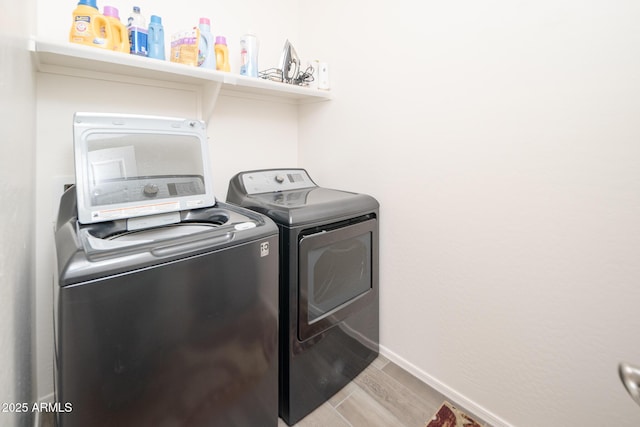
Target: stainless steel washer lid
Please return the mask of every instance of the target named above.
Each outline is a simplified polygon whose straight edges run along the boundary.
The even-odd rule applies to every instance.
[[[99,113],[75,113],[74,118],[74,139],[78,216],[79,221],[84,224],[213,206],[215,202],[205,124],[200,121],[181,118]]]

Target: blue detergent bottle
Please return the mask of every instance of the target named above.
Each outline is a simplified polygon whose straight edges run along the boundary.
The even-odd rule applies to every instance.
[[[161,17],[155,15],[151,15],[148,31],[147,42],[147,47],[148,57],[163,60],[165,60],[165,51],[164,32]]]

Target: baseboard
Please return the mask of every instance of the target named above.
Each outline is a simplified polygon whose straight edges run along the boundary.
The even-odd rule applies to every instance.
[[[380,345],[380,354],[407,371],[425,383],[457,404],[481,418],[494,427],[514,427],[486,409],[420,369],[410,362],[406,360],[384,346]]]

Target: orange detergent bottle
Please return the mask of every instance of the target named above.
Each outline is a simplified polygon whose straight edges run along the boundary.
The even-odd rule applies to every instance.
[[[78,4],[72,15],[73,19],[69,37],[70,42],[108,49],[113,49],[112,37],[110,25],[104,16],[100,14],[96,4],[96,0],[79,0]]]
[[[128,31],[125,25],[121,22],[118,9],[111,6],[104,6],[103,14],[110,26],[111,34],[112,49],[119,52],[130,53],[130,45]]]
[[[216,69],[221,71],[230,72],[230,65],[228,48],[226,42],[226,38],[222,36],[217,36],[215,42],[214,48],[216,57]]]

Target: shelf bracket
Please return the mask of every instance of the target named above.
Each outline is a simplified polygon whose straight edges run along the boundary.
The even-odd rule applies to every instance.
[[[221,82],[211,81],[206,83],[202,86],[202,90],[199,95],[199,103],[200,119],[204,121],[208,125],[211,118],[218,98],[221,90],[222,84]]]

